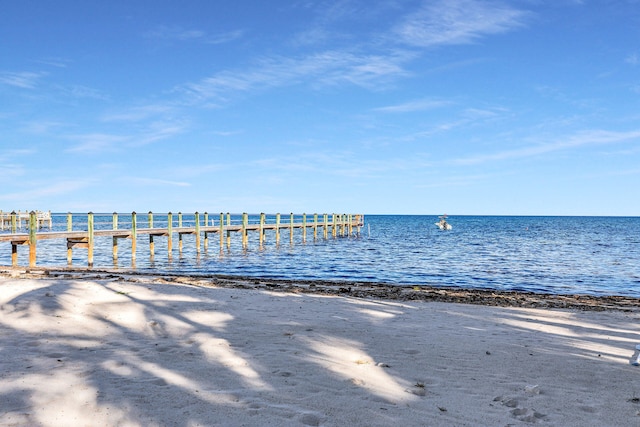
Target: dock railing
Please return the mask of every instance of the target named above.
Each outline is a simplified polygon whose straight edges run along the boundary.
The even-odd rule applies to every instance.
[[[23,222],[25,228],[29,226],[31,212],[26,211],[10,212],[4,212],[0,209],[0,230],[10,229],[14,231],[23,228]],[[42,228],[47,223],[50,230],[52,227],[52,220],[51,211],[43,212],[45,211],[35,211],[38,228]]]
[[[171,212],[161,215],[167,219],[160,228],[155,225],[153,212],[147,212],[147,227],[139,228],[136,211],[130,214],[130,222],[124,219],[117,213],[112,214],[110,223],[96,227],[94,213],[90,212],[86,215],[86,222],[82,222],[83,230],[74,229],[74,214],[68,213],[66,219],[66,230],[39,232],[43,221],[37,212],[33,211],[28,214],[28,233],[17,233],[20,213],[12,212],[9,216],[8,224],[11,228],[9,233],[0,233],[0,242],[11,242],[11,266],[18,267],[18,247],[27,245],[29,249],[29,267],[36,267],[37,241],[45,239],[58,239],[66,241],[68,266],[72,264],[73,249],[80,248],[87,249],[87,265],[92,268],[94,261],[95,238],[100,237],[112,237],[112,254],[114,261],[118,259],[118,246],[120,238],[131,240],[131,253],[132,265],[135,265],[138,237],[149,236],[149,253],[152,258],[155,252],[155,238],[164,236],[167,240],[167,254],[170,259],[173,253],[174,236],[178,237],[178,252],[183,253],[183,235],[195,235],[195,253],[200,254],[202,247],[206,251],[209,246],[209,236],[218,233],[220,250],[231,245],[231,233],[240,233],[243,248],[247,248],[249,241],[249,232],[258,232],[258,240],[261,247],[264,243],[267,229],[275,232],[275,242],[279,245],[282,231],[288,232],[289,242],[294,243],[294,230],[301,230],[303,242],[307,240],[308,233],[312,233],[314,240],[318,238],[320,229],[324,239],[359,235],[364,222],[364,214],[315,214],[309,219],[306,214],[298,215],[290,214],[288,220],[282,218],[281,214],[267,215],[263,213],[252,216],[255,220],[250,223],[248,213],[243,213],[239,222],[233,223],[231,213],[220,213],[218,218],[209,218],[207,211],[203,214],[195,212],[187,225],[183,219],[183,213],[178,213],[175,217]],[[47,218],[51,229],[51,215],[49,211]],[[76,219],[85,215],[75,214]],[[119,227],[128,224],[128,229]]]

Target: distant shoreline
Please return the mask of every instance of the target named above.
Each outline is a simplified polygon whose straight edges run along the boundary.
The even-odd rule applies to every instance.
[[[319,280],[297,280],[227,275],[180,274],[172,273],[156,273],[132,270],[101,269],[82,267],[59,268],[49,267],[25,268],[0,267],[0,277],[21,278],[40,278],[53,279],[58,278],[79,280],[117,280],[125,282],[172,283],[177,283],[203,287],[214,287],[244,289],[265,290],[280,292],[349,296],[359,298],[369,298],[406,301],[430,301],[508,307],[567,309],[589,311],[617,310],[627,312],[640,312],[640,298],[613,295],[559,294],[549,294],[520,291],[426,286],[428,285],[402,285],[359,281]]]

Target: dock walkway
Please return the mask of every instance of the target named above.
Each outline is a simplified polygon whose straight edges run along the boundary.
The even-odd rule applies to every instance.
[[[93,266],[95,239],[99,237],[111,237],[114,261],[118,256],[118,239],[131,239],[131,251],[132,263],[135,263],[138,236],[149,236],[149,246],[150,256],[155,254],[154,237],[166,237],[168,257],[172,256],[174,234],[178,236],[178,250],[182,252],[182,235],[195,235],[196,253],[201,253],[201,247],[208,248],[210,234],[218,234],[221,250],[231,242],[231,233],[241,233],[243,247],[248,246],[248,232],[258,232],[260,245],[264,243],[266,230],[274,230],[276,243],[280,241],[281,230],[288,230],[290,242],[294,240],[294,229],[302,230],[302,240],[306,241],[308,232],[313,233],[313,239],[317,239],[320,229],[324,239],[349,236],[358,235],[364,223],[364,215],[342,214],[313,214],[312,220],[307,220],[307,214],[297,215],[302,219],[296,222],[294,213],[290,214],[288,221],[283,221],[280,214],[275,214],[275,222],[267,223],[265,213],[260,214],[258,223],[249,223],[248,214],[243,212],[241,224],[231,224],[231,215],[221,213],[217,225],[211,219],[211,226],[208,214],[200,215],[197,211],[194,215],[194,226],[183,226],[182,213],[178,213],[177,226],[174,226],[174,219],[172,213],[166,214],[167,227],[154,227],[152,211],[147,214],[148,228],[138,228],[137,213],[131,213],[131,228],[123,229],[119,228],[119,220],[117,212],[112,215],[112,229],[95,229],[93,212],[86,214],[86,230],[74,230],[72,214],[67,214],[67,231],[59,231],[37,232],[42,224],[37,212],[29,212],[28,233],[17,233],[17,213],[10,214],[9,222],[12,228],[10,233],[0,233],[0,242],[10,242],[12,250],[12,266],[18,266],[18,246],[29,245],[29,266],[35,268],[37,241],[47,239],[58,239],[66,241],[67,249],[67,264],[72,265],[72,251],[75,247],[88,249],[88,266]]]

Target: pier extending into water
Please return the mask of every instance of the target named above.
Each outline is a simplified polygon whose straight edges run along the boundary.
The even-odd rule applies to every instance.
[[[14,230],[23,228],[23,223],[25,228],[29,227],[30,221],[30,211],[6,212],[0,211],[0,230],[10,229]],[[47,223],[50,230],[52,227],[52,220],[51,211],[46,212],[40,211],[35,211],[37,224],[38,228],[42,228]]]
[[[195,235],[196,254],[200,254],[202,247],[206,251],[209,245],[209,236],[217,233],[221,250],[231,245],[231,233],[239,233],[242,240],[242,246],[247,248],[249,240],[249,232],[257,232],[260,246],[264,243],[267,230],[274,230],[276,245],[281,241],[281,231],[287,231],[290,242],[294,242],[294,230],[299,230],[302,234],[302,242],[306,241],[310,234],[314,240],[321,237],[325,239],[358,235],[364,223],[364,214],[314,214],[308,218],[306,214],[297,215],[299,221],[293,213],[284,218],[280,214],[276,214],[273,222],[267,222],[267,215],[261,212],[257,223],[249,223],[249,215],[243,212],[240,224],[231,224],[231,213],[220,213],[219,219],[209,218],[208,213],[201,214],[197,212],[193,215],[195,220],[192,226],[183,226],[183,215],[179,212],[176,217],[170,212],[162,215],[166,220],[166,227],[154,227],[154,213],[147,213],[147,227],[139,229],[136,211],[130,214],[130,228],[119,228],[120,221],[118,212],[112,214],[111,227],[107,229],[96,229],[93,212],[81,216],[86,218],[86,230],[74,230],[74,214],[67,214],[65,231],[55,231],[39,232],[42,222],[38,212],[33,211],[29,214],[28,233],[18,233],[19,213],[13,212],[9,215],[10,233],[0,233],[0,242],[11,242],[11,262],[13,267],[18,267],[18,246],[29,246],[29,267],[35,267],[37,259],[37,241],[45,239],[58,239],[66,241],[68,266],[72,264],[73,249],[80,248],[87,249],[87,263],[90,268],[94,264],[95,237],[112,237],[112,253],[114,261],[118,259],[118,244],[120,239],[127,239],[131,241],[131,262],[135,265],[138,237],[148,235],[149,253],[152,258],[155,252],[155,238],[162,237],[167,239],[167,254],[170,259],[173,253],[174,234],[178,237],[178,252],[183,253],[183,235]],[[48,218],[51,228],[51,213]]]

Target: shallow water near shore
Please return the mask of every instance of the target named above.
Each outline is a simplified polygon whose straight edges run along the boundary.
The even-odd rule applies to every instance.
[[[442,232],[434,224],[438,219],[436,215],[365,215],[365,223],[358,236],[323,239],[321,228],[315,241],[310,229],[307,233],[307,241],[303,243],[301,230],[295,230],[292,244],[287,230],[282,230],[280,243],[276,245],[274,232],[267,232],[265,243],[260,247],[257,233],[249,233],[249,246],[243,249],[239,233],[232,233],[230,246],[220,250],[218,234],[210,235],[208,249],[196,255],[194,236],[184,235],[182,255],[177,251],[178,239],[174,234],[174,250],[171,259],[167,256],[166,238],[155,238],[155,257],[149,257],[148,236],[139,235],[135,267],[138,271],[156,274],[168,273],[237,275],[279,279],[360,281],[399,284],[530,291],[542,293],[640,296],[640,217],[579,217],[453,216],[448,218],[454,229]],[[131,268],[130,240],[120,240],[118,261],[113,263],[110,238],[96,238],[95,267]],[[66,266],[66,246],[64,240],[43,240],[38,242],[38,266]],[[110,215],[96,215],[96,229],[112,227]],[[86,250],[75,249],[73,265],[86,266]],[[54,230],[66,230],[66,215],[54,215]],[[10,244],[0,254],[0,265],[10,265]],[[19,265],[28,265],[26,246],[19,248]],[[154,226],[166,228],[166,216],[155,215]],[[193,216],[184,215],[183,223],[186,227],[193,224]],[[138,215],[138,228],[146,224],[146,216]],[[74,219],[74,229],[82,230],[82,223]],[[121,218],[120,228],[129,228]]]

